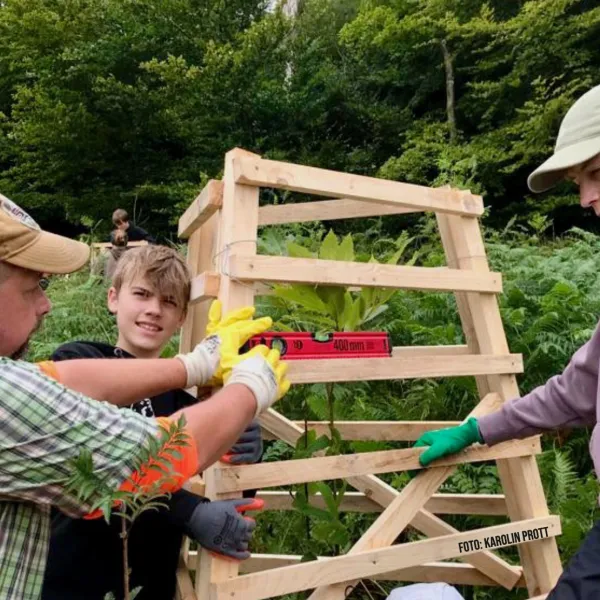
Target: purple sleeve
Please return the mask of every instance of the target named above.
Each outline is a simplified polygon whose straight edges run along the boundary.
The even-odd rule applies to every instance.
[[[592,425],[596,423],[596,407],[598,388],[598,367],[600,359],[600,327],[597,326],[591,340],[576,352],[562,374],[552,377],[546,383],[521,398],[517,398],[505,403],[501,410],[478,419],[479,430],[487,445],[491,445],[505,440],[526,437],[559,427],[571,427]]]

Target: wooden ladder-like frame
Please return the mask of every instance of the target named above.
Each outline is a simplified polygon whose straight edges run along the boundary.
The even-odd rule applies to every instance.
[[[266,291],[262,282],[317,284],[445,291],[454,292],[467,344],[463,346],[395,347],[391,358],[362,360],[336,359],[336,369],[326,360],[290,361],[289,374],[293,383],[475,376],[481,400],[469,416],[480,416],[497,410],[505,400],[519,396],[515,374],[523,371],[521,356],[509,353],[496,296],[502,291],[501,274],[490,272],[479,223],[483,208],[482,199],[467,191],[419,186],[268,160],[236,148],[226,154],[223,181],[210,181],[179,221],[179,236],[189,238],[188,263],[194,276],[190,311],[182,331],[181,350],[186,352],[204,337],[209,301],[219,297],[225,311],[254,303],[254,296]],[[399,492],[375,475],[421,468],[417,459],[422,449],[402,449],[242,466],[219,463],[206,470],[202,489],[212,500],[239,497],[244,490],[343,478],[358,491],[347,494],[341,509],[382,513],[346,555],[301,563],[299,556],[255,555],[241,565],[216,558],[205,551],[183,553],[178,577],[181,600],[260,600],[314,588],[310,600],[342,600],[358,578],[406,581],[444,581],[455,584],[527,586],[530,596],[540,600],[552,589],[562,569],[554,536],[561,532],[559,517],[549,515],[535,456],[541,449],[538,436],[491,447],[477,445],[423,470]],[[448,264],[442,269],[256,255],[257,227],[275,224],[419,212],[435,211]],[[460,464],[495,459],[505,495],[445,494],[435,493]],[[458,422],[336,422],[344,439],[376,439],[412,441],[424,432]],[[508,514],[509,523],[461,533],[434,514]],[[260,419],[266,434],[294,445],[305,429],[272,409]],[[329,197],[334,200],[259,207],[259,187],[275,188]],[[291,509],[291,502],[286,492],[259,492],[268,509]],[[512,566],[489,549],[518,544],[522,567]],[[408,524],[431,539],[391,545]],[[194,587],[188,569],[197,570]],[[320,434],[325,423],[312,423]],[[443,562],[457,557],[461,562]]]

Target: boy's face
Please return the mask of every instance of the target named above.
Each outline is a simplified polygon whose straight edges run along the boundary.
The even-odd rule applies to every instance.
[[[120,221],[115,225],[118,230],[125,231],[129,228],[129,222],[127,221]]]
[[[160,356],[162,350],[172,336],[182,325],[185,317],[183,307],[177,306],[175,299],[158,295],[155,290],[144,278],[124,283],[118,293],[112,286],[108,291],[108,309],[116,315],[119,334],[117,345],[128,352],[139,358],[152,358]]]

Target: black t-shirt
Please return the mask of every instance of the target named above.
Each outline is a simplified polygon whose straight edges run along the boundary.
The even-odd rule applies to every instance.
[[[120,537],[121,520],[115,516],[108,525],[103,519],[89,520],[73,519],[55,510],[52,515],[50,546],[41,600],[103,600],[106,592],[113,592],[119,600],[123,598],[123,586],[122,543]],[[132,526],[129,541],[129,561],[132,588],[143,586],[142,592],[137,596],[137,600],[173,600],[175,592],[177,563],[183,534],[182,529],[197,505],[204,500],[195,494],[182,490],[172,495],[169,511],[149,511],[141,515]],[[169,415],[197,401],[183,390],[173,390],[132,405],[131,409],[148,417]],[[130,354],[111,345],[91,342],[74,342],[60,346],[51,357],[55,361],[83,358],[133,358]]]
[[[129,242],[142,241],[146,240],[151,244],[155,244],[156,242],[155,238],[142,228],[137,226],[130,222],[128,227],[126,231]],[[109,241],[112,243],[113,241],[113,232],[111,232]]]

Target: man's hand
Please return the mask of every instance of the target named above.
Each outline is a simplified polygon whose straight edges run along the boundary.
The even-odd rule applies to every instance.
[[[221,460],[224,462],[235,465],[240,464],[253,464],[259,462],[262,456],[263,450],[263,445],[261,429],[259,422],[255,419],[245,430],[235,444]]]
[[[185,528],[185,533],[192,539],[196,541],[205,549],[222,556],[241,561],[251,557],[248,548],[252,533],[256,526],[255,520],[242,515],[246,510],[261,510],[264,504],[263,500],[249,499],[236,499],[210,502],[199,504],[195,509]]]
[[[455,427],[427,432],[418,438],[414,447],[430,446],[427,450],[420,455],[419,460],[420,464],[424,467],[428,466],[431,462],[440,458],[456,453],[477,442],[484,443],[478,428],[477,419],[471,417],[462,425]]]
[[[290,387],[290,380],[286,377],[287,369],[287,364],[280,361],[280,353],[274,349],[269,350],[266,346],[259,345],[253,348],[241,362],[234,361],[234,365],[223,364],[225,385],[238,384],[246,385],[255,396],[257,403],[256,417],[266,410],[276,401],[286,394]]]
[[[267,330],[272,324],[272,320],[268,317],[252,320],[255,311],[255,307],[246,307],[229,312],[225,317],[221,318],[221,303],[217,300],[212,303],[209,313],[209,322],[207,326],[207,337],[189,353],[176,355],[186,366],[187,378],[186,387],[214,385],[221,385],[223,378],[224,364],[232,365],[239,356],[239,350],[252,336],[257,335]]]

